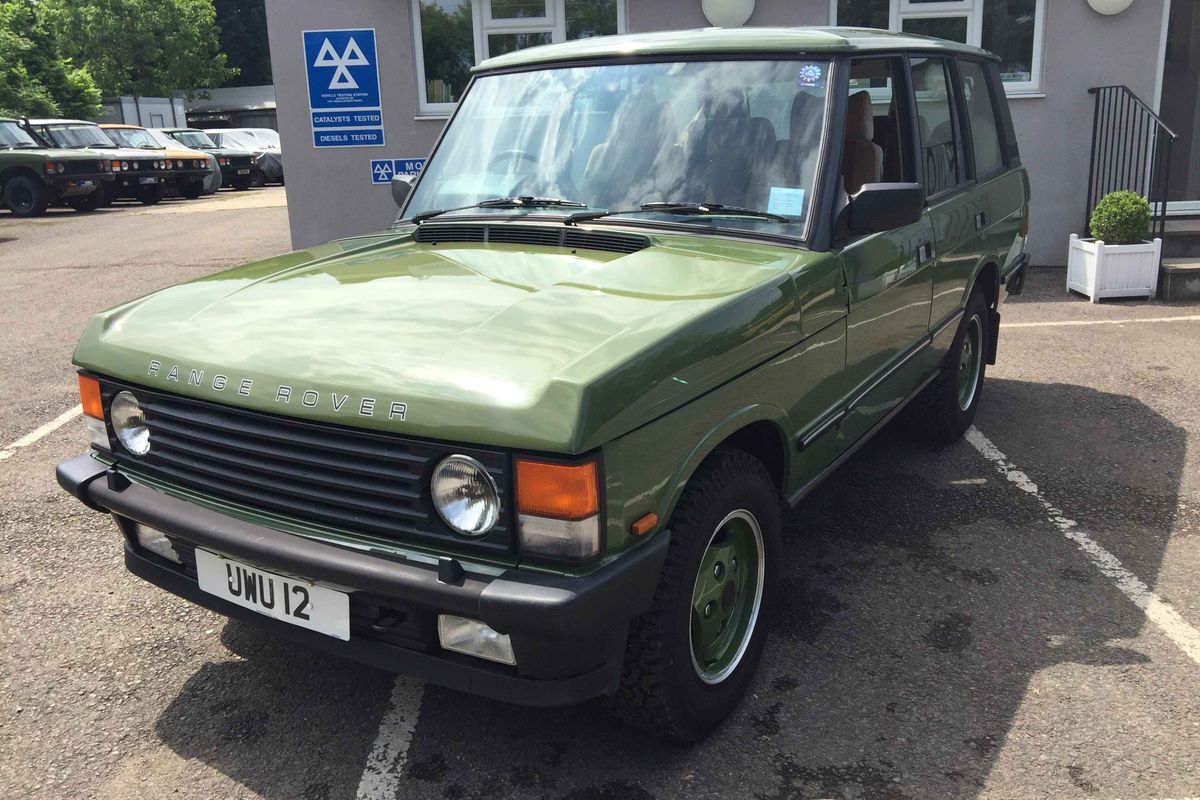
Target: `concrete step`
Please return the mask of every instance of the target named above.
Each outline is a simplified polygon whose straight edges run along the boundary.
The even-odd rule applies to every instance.
[[[1168,230],[1163,237],[1163,246],[1162,250],[1164,258],[1177,259],[1200,259],[1200,231],[1178,230]]]
[[[1200,301],[1200,258],[1164,258],[1162,262],[1163,282],[1163,299],[1167,301],[1180,301],[1195,300]]]

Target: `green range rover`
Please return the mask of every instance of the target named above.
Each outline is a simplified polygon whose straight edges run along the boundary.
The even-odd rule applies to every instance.
[[[99,207],[104,194],[101,185],[114,179],[107,162],[86,151],[48,149],[37,142],[18,120],[0,118],[0,208],[7,208],[17,217],[36,217],[44,215],[52,204],[65,204],[79,211],[92,211]]]
[[[483,63],[415,185],[394,184],[403,209],[393,229],[282,256],[168,289],[94,317],[75,352],[91,451],[59,466],[59,483],[84,503],[116,518],[130,571],[189,600],[304,643],[457,689],[516,702],[554,706],[602,696],[621,718],[670,738],[696,740],[717,725],[747,691],[764,648],[779,566],[782,515],[907,405],[936,441],[951,442],[967,431],[979,405],[986,365],[995,361],[1001,299],[1023,285],[1029,195],[995,59],[988,52],[937,40],[861,29],[712,29],[595,39],[516,52]]]

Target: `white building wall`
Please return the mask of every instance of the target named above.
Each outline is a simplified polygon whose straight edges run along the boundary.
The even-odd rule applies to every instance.
[[[388,187],[370,185],[370,159],[424,157],[432,147],[445,119],[419,116],[410,7],[408,0],[343,0],[337,3],[297,3],[292,0],[266,0],[280,127],[288,160],[288,195],[294,244],[299,247],[386,227],[396,215]],[[1035,265],[1065,265],[1068,236],[1083,228],[1093,106],[1088,87],[1124,83],[1145,100],[1154,101],[1163,4],[1170,0],[1141,0],[1123,15],[1103,16],[1091,10],[1085,0],[1046,0],[1042,96],[1014,98],[1010,103],[1023,157],[1031,175],[1034,195],[1030,247]],[[301,39],[303,30],[376,27],[388,147],[315,151],[309,125],[305,69]],[[629,32],[707,26],[699,0],[627,0]],[[829,0],[758,0],[750,25],[828,25]]]

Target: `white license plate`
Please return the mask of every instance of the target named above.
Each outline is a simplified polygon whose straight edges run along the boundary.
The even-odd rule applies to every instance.
[[[246,168],[248,169],[239,169],[238,172],[239,175],[249,175],[250,173],[250,169]]]
[[[195,552],[199,586],[203,591],[275,619],[343,640],[349,640],[349,595],[304,581],[267,572],[197,548]]]
[[[158,177],[140,177],[139,183],[143,185],[150,185],[158,183]]]

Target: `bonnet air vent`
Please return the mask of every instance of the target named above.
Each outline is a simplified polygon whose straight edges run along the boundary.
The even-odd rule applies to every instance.
[[[455,225],[424,223],[417,228],[414,237],[417,242],[425,244],[456,243],[482,243],[517,244],[570,249],[585,249],[630,254],[650,247],[650,241],[646,237],[628,234],[584,231],[566,227],[559,228],[535,226],[467,224]]]

